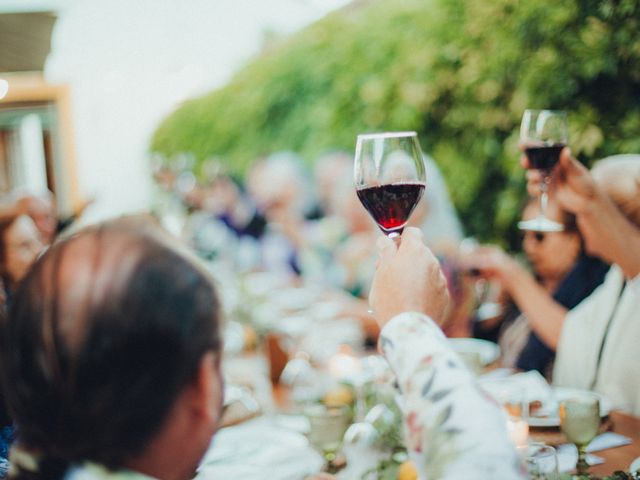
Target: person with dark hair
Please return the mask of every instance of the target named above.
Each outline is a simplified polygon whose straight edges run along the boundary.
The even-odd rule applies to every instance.
[[[9,407],[18,427],[19,443],[12,449],[10,479],[141,479],[186,480],[192,478],[220,422],[223,394],[219,305],[215,291],[206,273],[163,234],[151,225],[122,219],[92,227],[54,245],[39,259],[19,286],[7,321],[0,328],[0,376]],[[432,319],[440,320],[447,303],[446,282],[436,260],[424,244],[419,229],[406,228],[399,247],[389,239],[381,238],[379,267],[372,284],[371,305],[382,328],[381,348],[397,375],[402,392],[409,449],[421,472],[429,472],[429,478],[522,479],[517,456],[507,437],[504,412],[481,392]]]
[[[19,441],[11,455],[13,478],[61,478],[68,472],[72,478],[86,467],[91,470],[127,468],[162,479],[186,479],[192,476],[217,427],[224,393],[220,368],[221,349],[219,303],[209,277],[189,257],[152,226],[134,227],[130,220],[96,226],[51,247],[21,283],[10,312],[10,319],[3,327],[1,351],[2,384],[10,412],[18,425]]]

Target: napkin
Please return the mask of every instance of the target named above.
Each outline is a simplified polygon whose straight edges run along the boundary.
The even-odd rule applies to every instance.
[[[553,391],[543,376],[538,371],[529,371],[505,377],[501,375],[495,374],[479,378],[479,383],[482,388],[494,397],[498,401],[502,403],[508,400],[512,401],[516,399],[521,401],[526,399],[529,402],[538,400],[543,402],[547,401],[553,397]]]
[[[628,437],[612,432],[606,432],[595,437],[592,441],[587,447],[586,452],[594,452],[607,449],[631,444],[632,440]]]
[[[597,436],[587,447],[587,452],[594,452],[611,448],[627,445],[632,443],[631,439],[622,435],[611,432],[606,432]],[[574,469],[578,458],[577,448],[572,444],[563,444],[556,448],[557,452],[559,471],[566,472]],[[604,463],[604,458],[595,455],[587,454],[587,462],[591,465],[596,465]]]
[[[556,447],[558,463],[558,468],[560,472],[567,472],[575,469],[578,458],[578,452],[576,446],[572,444],[566,444]],[[591,454],[587,454],[586,460],[588,464],[592,466],[604,463],[604,458]]]

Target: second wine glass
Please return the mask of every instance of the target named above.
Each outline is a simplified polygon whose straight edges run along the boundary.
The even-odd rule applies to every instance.
[[[587,475],[589,466],[586,459],[586,449],[589,443],[594,439],[598,432],[601,420],[599,398],[592,394],[585,393],[565,400],[560,403],[559,412],[561,430],[569,441],[575,444],[578,450],[578,459],[576,468],[578,475]]]
[[[540,211],[538,216],[530,220],[519,222],[518,227],[523,230],[550,232],[563,231],[563,225],[547,218],[545,214],[548,196],[548,189],[552,176],[552,172],[559,159],[561,150],[566,146],[568,139],[568,130],[567,117],[565,111],[543,110],[535,110],[527,109],[523,115],[520,131],[520,140],[529,162],[529,168],[538,169],[542,175],[540,199]]]
[[[410,216],[424,193],[426,179],[424,161],[416,132],[389,132],[359,135],[357,139],[354,168],[354,179],[358,196],[362,204],[385,234],[391,238],[400,236]]]

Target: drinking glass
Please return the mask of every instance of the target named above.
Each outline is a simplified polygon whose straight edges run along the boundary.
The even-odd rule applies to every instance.
[[[529,161],[529,167],[540,170],[542,177],[539,215],[535,218],[517,223],[520,229],[547,232],[563,231],[563,225],[547,218],[545,214],[548,198],[548,187],[551,181],[553,168],[558,162],[561,150],[566,146],[568,139],[568,126],[566,112],[550,110],[533,110],[527,109],[523,115],[520,131],[520,140]]]
[[[382,231],[390,238],[398,237],[402,232],[412,212],[424,193],[426,179],[424,161],[416,132],[389,132],[358,135],[356,147],[354,167],[354,176],[356,191],[361,202]]]
[[[559,474],[558,469],[558,464],[557,455],[555,449],[542,443],[529,443],[531,444],[517,447],[518,453],[526,468],[529,478],[533,480],[556,480]]]
[[[576,467],[578,475],[582,475],[587,474],[589,465],[586,460],[586,447],[597,435],[600,424],[600,408],[598,396],[585,394],[573,397],[560,402],[559,410],[559,414],[561,429],[568,441],[574,443],[578,449],[578,459]]]
[[[321,452],[329,469],[334,460],[342,444],[343,438],[346,431],[349,426],[351,419],[349,410],[345,407],[329,407],[317,404],[311,405],[303,411],[309,422],[309,430],[308,437],[310,442],[317,450]]]

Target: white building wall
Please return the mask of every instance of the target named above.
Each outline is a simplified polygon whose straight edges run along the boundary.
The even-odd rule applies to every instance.
[[[150,136],[161,119],[183,100],[224,84],[237,69],[259,50],[263,32],[267,29],[283,32],[295,30],[348,2],[344,0],[24,0],[6,2],[0,11],[58,10],[59,18],[52,35],[52,50],[45,67],[45,78],[52,83],[65,83],[71,85],[74,129],[78,164],[78,182],[81,195],[95,198],[96,202],[87,212],[85,221],[94,221],[129,212],[146,210],[150,205],[151,183],[147,154]]]

